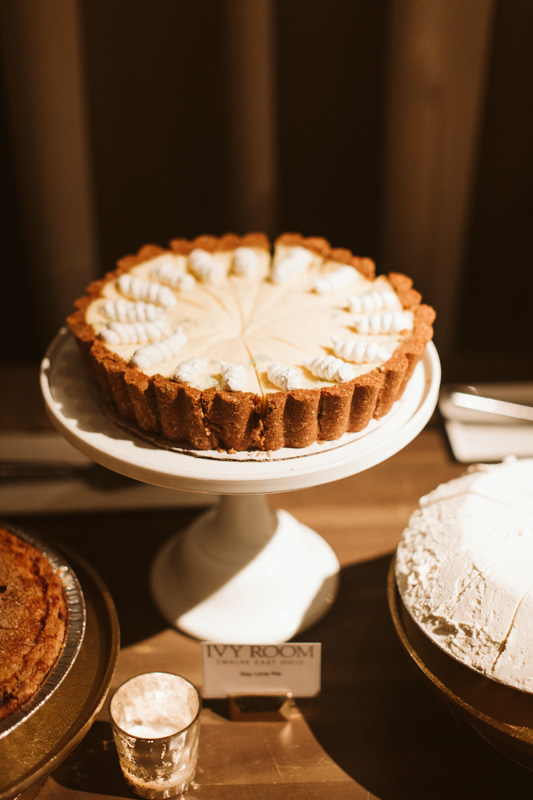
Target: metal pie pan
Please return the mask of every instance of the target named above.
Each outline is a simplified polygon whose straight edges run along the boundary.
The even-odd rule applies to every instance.
[[[63,648],[56,662],[37,691],[19,708],[6,718],[0,721],[0,739],[10,733],[32,715],[47,702],[64,680],[74,663],[80,651],[84,639],[86,624],[86,609],[82,588],[73,570],[65,559],[49,545],[38,538],[1,521],[0,526],[10,533],[32,546],[46,558],[58,575],[63,586],[68,612],[67,624]]]

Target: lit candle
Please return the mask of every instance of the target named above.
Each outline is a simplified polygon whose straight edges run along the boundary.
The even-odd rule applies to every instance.
[[[139,796],[153,800],[175,796],[185,791],[192,781],[196,771],[201,699],[196,687],[186,679],[173,674],[154,672],[140,675],[129,680],[116,691],[110,703],[110,713],[115,742],[123,775],[130,788]]]

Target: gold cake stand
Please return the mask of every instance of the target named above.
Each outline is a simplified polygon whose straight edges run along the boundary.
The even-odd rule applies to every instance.
[[[67,756],[85,736],[104,701],[110,686],[119,652],[119,626],[115,608],[109,592],[99,577],[87,563],[70,550],[65,553],[82,587],[86,608],[86,625],[83,643],[68,673],[58,688],[35,712],[0,739],[0,800],[7,800],[43,781]],[[56,550],[64,551],[63,545]]]
[[[482,675],[453,659],[433,643],[415,623],[402,602],[395,580],[395,560],[393,558],[388,577],[388,601],[393,623],[401,643],[416,669],[426,683],[457,715],[465,721],[487,742],[505,756],[529,769],[533,769],[533,695],[504,685]]]

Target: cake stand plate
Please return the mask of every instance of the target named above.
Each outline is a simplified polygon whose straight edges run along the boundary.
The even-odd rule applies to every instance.
[[[395,560],[393,557],[388,576],[388,601],[393,623],[400,642],[419,675],[429,687],[452,711],[469,724],[474,731],[502,754],[529,769],[533,769],[533,694],[521,691],[490,679],[456,660],[442,650],[417,626],[404,605],[397,588],[395,577]]]
[[[286,641],[319,619],[331,606],[337,590],[339,565],[335,554],[321,536],[283,511],[274,512],[267,505],[265,494],[305,488],[330,482],[363,471],[385,460],[406,446],[424,428],[436,406],[440,382],[440,365],[435,345],[429,344],[424,357],[416,369],[401,400],[380,421],[373,421],[364,431],[307,448],[235,454],[177,448],[167,449],[125,430],[103,410],[91,390],[77,347],[69,332],[62,329],[52,343],[41,365],[41,387],[50,418],[68,441],[97,463],[131,478],[169,488],[221,495],[218,505],[204,513],[187,531],[172,537],[156,558],[150,575],[154,600],[168,622],[203,641],[249,642]]]

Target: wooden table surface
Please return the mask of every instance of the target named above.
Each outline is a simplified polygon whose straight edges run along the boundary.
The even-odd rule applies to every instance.
[[[386,591],[388,567],[402,531],[420,496],[464,471],[465,467],[453,462],[437,421],[433,421],[412,443],[394,457],[364,473],[315,488],[269,497],[272,506],[283,508],[320,533],[334,548],[342,566],[339,596],[329,614],[297,640],[323,642],[322,691],[317,698],[296,701],[285,722],[231,721],[224,703],[206,701],[202,714],[198,776],[187,796],[201,800],[269,800],[282,797],[291,800],[337,800],[425,798],[532,798],[533,774],[500,755],[454,715],[420,679],[399,644],[388,610]],[[177,530],[184,529],[201,509],[188,507],[137,512],[17,514],[2,518],[33,534],[65,544],[88,561],[108,586],[116,606],[121,630],[121,648],[112,688],[133,674],[151,670],[168,670],[184,674],[201,687],[200,643],[168,627],[152,604],[147,581],[149,565],[161,544]],[[93,800],[131,796],[120,775],[105,703],[83,741],[32,795],[42,800]],[[26,393],[23,418],[34,427],[47,424],[35,393]],[[20,405],[6,399],[0,409],[0,427],[15,429],[21,422]]]

